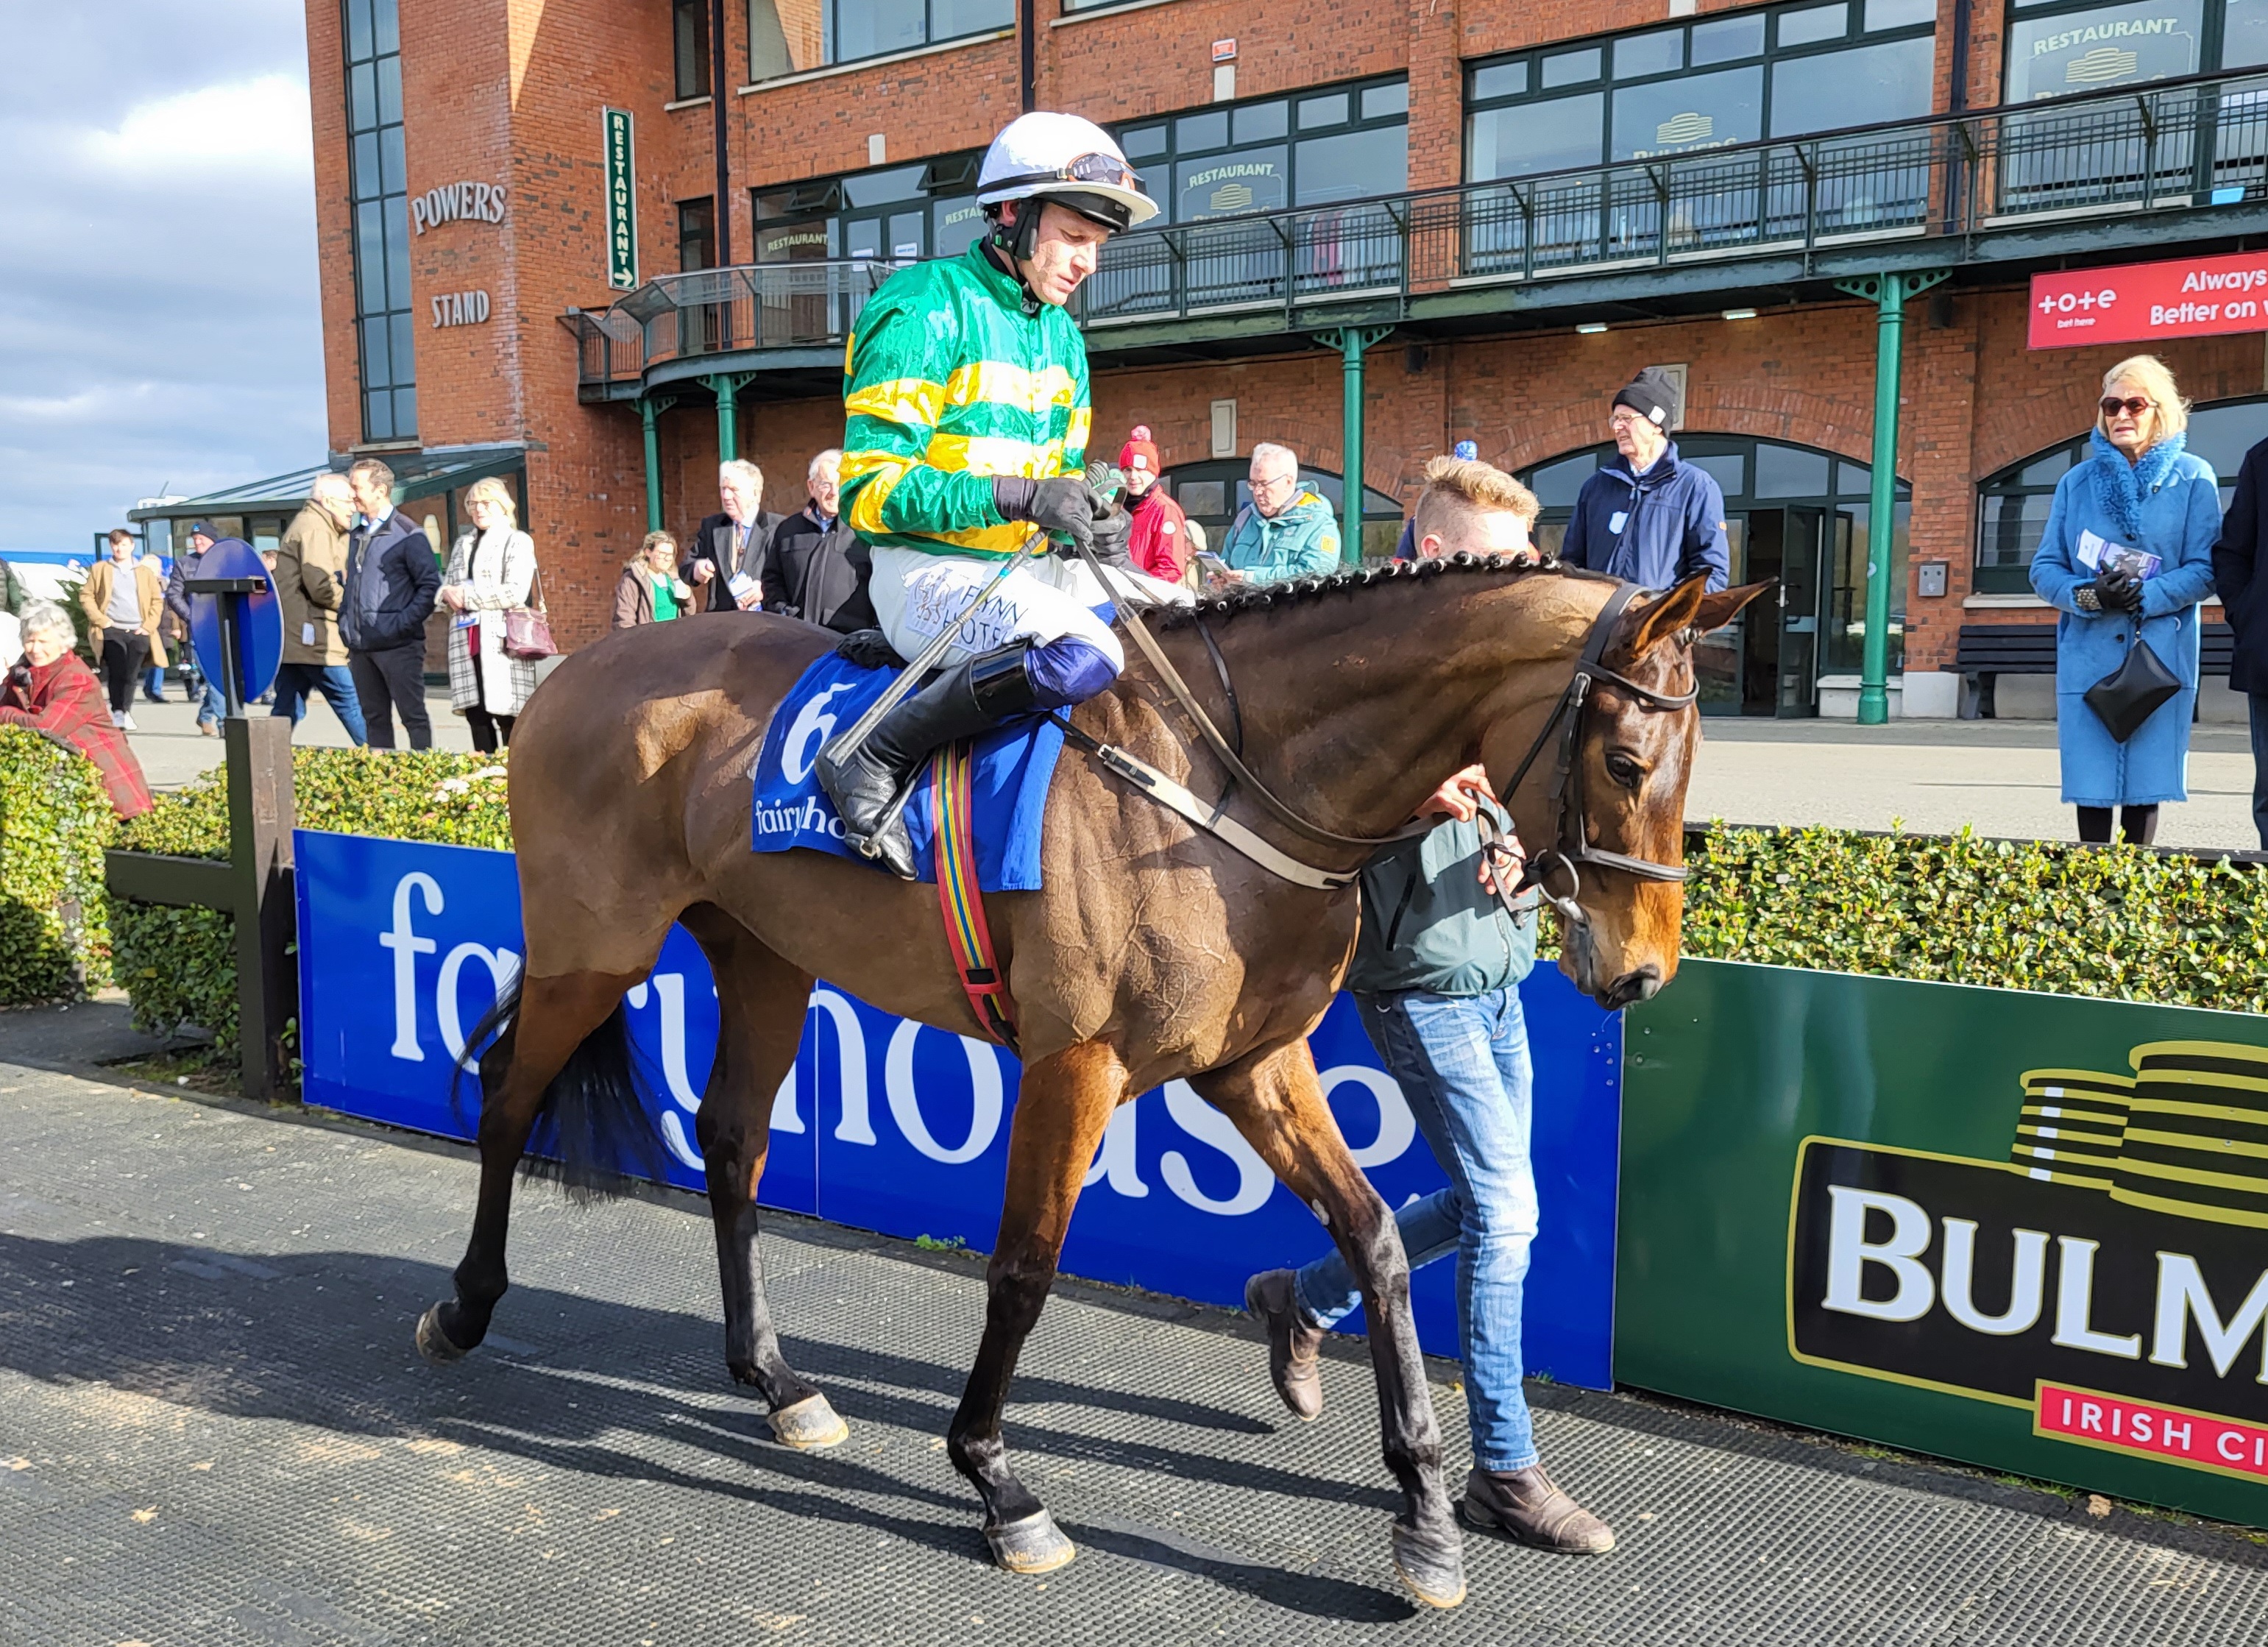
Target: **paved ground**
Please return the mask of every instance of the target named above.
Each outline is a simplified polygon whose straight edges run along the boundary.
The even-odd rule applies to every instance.
[[[1815,823],[1884,830],[1897,818],[1911,831],[1941,834],[1970,823],[1985,835],[2074,840],[2074,812],[2063,805],[2053,722],[1902,721],[1873,729],[1842,722],[1746,720],[1709,717],[1686,809],[1688,818],[1748,823]],[[2206,725],[2194,728],[2189,772],[2190,801],[2163,807],[2159,840],[2161,844],[2253,849],[2260,844],[2250,816],[2253,765],[2244,727]]]
[[[2268,1550],[2228,1530],[2113,1513],[2099,1521],[2052,1496],[1836,1447],[1637,1398],[1535,1387],[1543,1445],[1562,1475],[1618,1525],[1623,1548],[1588,1562],[1471,1541],[1472,1599],[1454,1614],[1415,1614],[1386,1567],[1387,1491],[1359,1363],[1326,1365],[1327,1420],[1303,1428],[1275,1410],[1249,1332],[1219,1313],[1099,1289],[1062,1288],[1028,1350],[1010,1423],[1026,1469],[1083,1552],[1048,1580],[1013,1579],[984,1563],[972,1497],[950,1471],[939,1439],[976,1341],[981,1299],[973,1262],[784,1217],[771,1220],[764,1252],[794,1360],[823,1381],[853,1428],[843,1450],[814,1457],[783,1451],[723,1375],[710,1235],[696,1202],[667,1195],[575,1213],[549,1194],[526,1195],[515,1226],[516,1282],[486,1350],[447,1372],[416,1359],[409,1330],[459,1254],[475,1176],[465,1151],[351,1125],[134,1090],[53,1069],[74,1044],[130,1047],[103,1008],[0,1016],[0,1640],[56,1647],[192,1644],[692,1647],[754,1642],[1068,1643],[1425,1642],[1486,1643],[1940,1643],[2257,1647],[2268,1607]],[[1454,1453],[1463,1454],[1462,1403],[1445,1386],[1435,1396]]]
[[[224,753],[221,739],[199,735],[195,724],[195,706],[182,701],[180,682],[167,681],[168,702],[153,704],[138,695],[132,713],[137,725],[129,739],[153,788],[173,788],[220,764]],[[446,687],[430,687],[427,701],[438,748],[469,752],[471,745],[466,722],[451,710]],[[314,697],[294,738],[298,743],[327,747],[349,747],[350,739],[325,698]],[[267,714],[265,706],[254,706],[254,714]],[[407,742],[397,722],[396,738]]]

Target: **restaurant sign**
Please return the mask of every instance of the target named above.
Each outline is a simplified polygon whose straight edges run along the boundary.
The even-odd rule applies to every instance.
[[[608,283],[615,290],[631,290],[638,284],[636,236],[633,124],[630,112],[608,107],[602,110],[602,129],[605,162]]]
[[[2029,345],[2035,349],[2146,342],[2268,331],[2268,253],[2243,253],[2092,269],[2052,271],[2034,275],[2031,284]]]

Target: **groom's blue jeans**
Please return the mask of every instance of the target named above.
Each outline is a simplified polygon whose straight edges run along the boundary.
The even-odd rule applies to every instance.
[[[1478,996],[1447,996],[1417,991],[1357,997],[1366,1031],[1408,1103],[1419,1130],[1451,1182],[1447,1187],[1403,1206],[1395,1217],[1412,1270],[1453,1252],[1458,1256],[1457,1298],[1475,1464],[1490,1472],[1516,1471],[1538,1461],[1522,1386],[1521,1319],[1523,1285],[1539,1215],[1530,1158],[1532,1070],[1520,997],[1515,986]],[[1359,1290],[1336,1249],[1297,1273],[1300,1305],[1328,1327],[1360,1304]]]

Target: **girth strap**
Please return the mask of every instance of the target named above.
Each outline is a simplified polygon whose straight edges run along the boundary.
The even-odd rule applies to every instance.
[[[940,747],[932,757],[930,775],[936,880],[945,931],[960,981],[979,1025],[996,1041],[1020,1055],[1014,1006],[989,931],[979,879],[972,824],[973,744],[963,739]]]

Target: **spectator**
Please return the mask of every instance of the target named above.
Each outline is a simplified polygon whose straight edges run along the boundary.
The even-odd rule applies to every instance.
[[[465,496],[473,526],[457,538],[438,598],[454,614],[447,649],[452,706],[468,720],[475,749],[488,754],[509,744],[512,724],[536,686],[535,660],[511,657],[504,649],[506,613],[528,607],[538,571],[532,538],[516,526],[516,507],[510,490],[500,479],[476,481]]]
[[[1253,448],[1248,472],[1251,503],[1238,513],[1228,530],[1219,556],[1231,570],[1226,582],[1260,585],[1336,571],[1340,563],[1340,535],[1329,506],[1319,496],[1300,487],[1296,453],[1283,445],[1261,442]]]
[[[2256,768],[2252,811],[2264,850],[2268,850],[2268,610],[2259,607],[2250,592],[2259,574],[2268,523],[2268,439],[2249,450],[2241,463],[2232,500],[2213,554],[2214,583],[2234,636],[2229,686],[2247,695]]]
[[[1418,558],[1415,533],[1416,518],[1414,511],[1406,520],[1394,553],[1394,558],[1398,561],[1407,561]],[[1476,442],[1468,439],[1454,443],[1452,456],[1457,460],[1468,461],[1478,460]],[[1432,473],[1429,467],[1428,476]]]
[[[675,619],[685,612],[693,591],[677,577],[677,542],[666,532],[652,532],[644,538],[638,554],[626,562],[617,584],[612,627],[619,630]]]
[[[2161,803],[2186,799],[2186,763],[2200,662],[2199,604],[2213,591],[2213,548],[2221,529],[2216,476],[2208,462],[2185,451],[2188,408],[2164,364],[2146,354],[2122,362],[2105,374],[2088,458],[2067,470],[2057,486],[2029,573],[2034,592],[2058,611],[2056,686],[2063,800],[2075,806],[2080,842],[2108,844],[2115,806],[2125,841],[2146,844],[2154,838]],[[2087,690],[2121,667],[2132,648],[2146,643],[2179,681],[2180,688],[2121,744],[2084,700]]]
[[[1136,425],[1119,454],[1118,464],[1126,479],[1126,507],[1131,520],[1129,551],[1136,566],[1148,575],[1168,583],[1182,583],[1192,559],[1183,512],[1160,483],[1160,455],[1147,425]]]
[[[163,584],[153,565],[135,560],[136,540],[129,531],[118,527],[107,534],[108,556],[92,566],[80,589],[79,602],[87,618],[90,654],[100,664],[107,685],[113,725],[129,731],[137,729],[130,713],[136,681],[152,658],[161,668],[166,659],[158,629],[165,609]]]
[[[284,631],[282,658],[276,681],[274,715],[288,717],[296,726],[304,716],[311,693],[320,691],[357,747],[366,745],[365,724],[348,665],[348,651],[339,632],[338,612],[342,599],[348,537],[356,513],[352,492],[344,474],[325,474],[316,478],[306,503],[281,536],[274,572]]]
[[[142,770],[125,736],[108,718],[101,683],[73,651],[76,637],[69,613],[51,601],[28,600],[19,618],[23,653],[8,670],[0,692],[0,724],[16,724],[65,741],[93,761],[119,818],[132,818],[153,805]]]
[[[178,631],[186,643],[192,629],[192,608],[185,584],[198,576],[202,558],[217,539],[214,528],[207,522],[198,522],[191,527],[187,551],[176,555],[165,590],[165,605],[176,621]],[[225,713],[225,699],[220,682],[207,678],[203,682],[195,723],[198,732],[205,736],[218,736],[220,721]]]
[[[1583,483],[1559,555],[1566,565],[1603,571],[1648,588],[1664,590],[1705,571],[1708,592],[1722,591],[1729,579],[1729,550],[1721,487],[1705,470],[1683,463],[1665,430],[1680,419],[1676,386],[1659,368],[1647,367],[1614,397],[1608,419],[1617,454]]]
[[[846,634],[879,627],[870,597],[871,549],[838,515],[841,451],[831,449],[818,453],[806,469],[807,504],[771,528],[762,558],[760,582],[763,607]]]
[[[1450,776],[1419,811],[1430,830],[1375,853],[1361,871],[1361,915],[1355,955],[1346,980],[1373,1045],[1400,1088],[1449,1186],[1398,1208],[1394,1217],[1411,1268],[1454,1254],[1473,1464],[1461,1511],[1469,1525],[1499,1529],[1521,1542],[1565,1553],[1599,1554],[1614,1548],[1613,1533],[1560,1489],[1542,1467],[1522,1386],[1523,1289],[1539,1209],[1531,1156],[1533,1068],[1518,984],[1533,967],[1537,930],[1532,912],[1515,919],[1496,895],[1520,871],[1509,820],[1478,765]],[[1324,1331],[1362,1301],[1345,1260],[1334,1251],[1300,1269],[1262,1272],[1247,1283],[1247,1305],[1269,1328],[1270,1381],[1294,1415],[1312,1420],[1322,1410],[1316,1354]],[[1420,556],[1514,551],[1525,546],[1536,500],[1508,475],[1479,462],[1435,458],[1415,512]],[[1483,814],[1511,849],[1491,852],[1477,820]]]
[[[347,474],[352,495],[364,521],[350,533],[339,624],[365,725],[367,746],[387,751],[395,747],[393,716],[398,711],[414,751],[431,747],[431,728],[424,695],[424,626],[435,606],[440,577],[432,547],[423,531],[393,509],[393,472],[375,458],[355,462]]]
[[[770,535],[783,518],[762,510],[763,476],[755,463],[735,458],[719,465],[719,487],[722,511],[704,517],[693,537],[692,557],[680,568],[681,577],[696,590],[696,604],[712,611],[753,610],[762,606],[763,595],[759,576]]]

